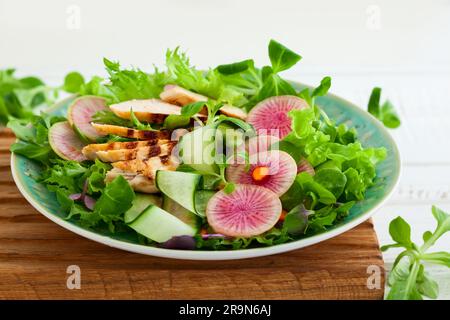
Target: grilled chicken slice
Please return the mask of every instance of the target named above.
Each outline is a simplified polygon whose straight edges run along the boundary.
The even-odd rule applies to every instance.
[[[165,156],[159,156],[141,160],[142,159],[137,159],[125,161],[121,161],[112,163],[112,167],[119,169],[128,173],[140,174],[149,178],[154,179],[157,170],[169,170],[173,171],[178,167],[179,163],[178,159],[175,156],[169,155]]]
[[[163,92],[160,94],[160,98],[164,101],[182,106],[192,103],[202,101],[208,101],[208,97],[198,94],[176,85],[166,85]],[[247,113],[240,108],[229,105],[225,105],[220,108],[220,112],[228,116],[244,120],[247,118]],[[201,112],[205,113],[205,109]]]
[[[243,120],[245,121],[247,117],[247,113],[242,109],[231,105],[224,105],[219,109],[221,113],[222,113],[230,117],[231,117]]]
[[[132,149],[124,149],[103,151],[99,151],[95,154],[101,161],[106,162],[113,162],[131,160],[135,159],[139,160],[143,160],[151,158],[157,156],[165,156],[170,155],[173,149],[177,142],[175,141],[170,141],[164,144],[149,146]]]
[[[155,181],[152,179],[140,174],[132,173],[125,172],[116,168],[111,169],[113,170],[108,171],[105,178],[105,182],[109,182],[115,179],[117,176],[122,175],[129,183],[132,188],[136,191],[146,193],[155,193],[159,192],[155,185]]]
[[[110,105],[110,109],[118,116],[125,119],[131,119],[131,109],[134,114],[140,121],[144,121],[152,123],[163,123],[165,118],[169,115],[180,115],[181,109],[180,107],[157,99],[147,99],[143,100],[131,100],[123,102],[116,104]]]
[[[116,142],[97,144],[90,144],[86,146],[82,149],[82,153],[90,160],[93,160],[97,158],[96,153],[100,151],[118,150],[125,149],[133,149],[145,147],[165,144],[169,142],[169,140],[158,140],[153,140],[138,141],[122,142]]]
[[[208,97],[193,92],[183,88],[176,85],[166,85],[163,92],[160,95],[160,97],[163,101],[181,106],[184,106],[195,102],[202,101],[208,101]]]
[[[100,124],[92,122],[92,126],[101,134],[111,134],[121,136],[121,137],[132,138],[143,140],[155,140],[162,139],[167,140],[171,137],[169,131],[163,130],[158,131],[148,130],[140,130],[124,127],[113,125],[104,124]]]

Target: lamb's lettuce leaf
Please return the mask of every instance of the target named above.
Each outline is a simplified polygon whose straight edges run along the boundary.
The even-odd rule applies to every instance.
[[[392,103],[388,99],[381,105],[381,94],[382,90],[378,87],[373,88],[373,89],[369,99],[368,106],[368,112],[370,113],[382,122],[386,127],[394,129],[400,126],[401,122],[399,117]]]
[[[41,116],[32,115],[30,120],[22,119],[13,119],[8,122],[8,126],[20,140],[11,145],[10,151],[19,154],[43,164],[47,165],[50,159],[56,158],[56,155],[53,151],[48,141],[48,130],[55,122],[65,121],[65,118],[57,116],[51,116],[43,113]]]
[[[4,125],[11,119],[33,119],[33,109],[44,104],[50,105],[54,103],[58,97],[58,88],[51,87],[47,85],[40,79],[36,77],[16,77],[14,69],[2,69],[0,72],[0,125]]]

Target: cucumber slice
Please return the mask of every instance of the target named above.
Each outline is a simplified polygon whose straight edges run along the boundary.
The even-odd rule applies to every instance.
[[[218,173],[218,168],[215,162],[215,140],[214,140],[216,129],[209,126],[205,126],[197,129],[183,136],[180,142],[180,153],[183,163],[204,174],[213,174]]]
[[[207,204],[209,200],[216,192],[217,191],[207,190],[198,190],[195,194],[195,207],[197,214],[203,217],[207,216],[206,215],[206,210]]]
[[[201,190],[217,190],[218,188],[218,187],[222,181],[222,178],[217,176],[209,175],[205,175],[202,178]]]
[[[165,242],[173,237],[185,235],[192,236],[196,234],[196,230],[173,215],[154,205],[149,205],[129,226],[140,234],[150,239],[159,243]]]
[[[198,189],[198,186],[201,181],[201,175],[193,173],[174,171],[158,170],[156,174],[156,186],[161,192],[175,201],[186,209],[192,212],[195,212],[194,197],[196,189]]]
[[[163,200],[163,204],[162,208],[193,228],[194,228],[197,233],[201,225],[201,219],[194,213],[186,209],[170,198],[164,194]]]
[[[135,220],[149,205],[153,205],[160,206],[161,204],[161,198],[158,196],[151,194],[136,193],[131,208],[125,212],[124,219],[125,223],[129,223]]]

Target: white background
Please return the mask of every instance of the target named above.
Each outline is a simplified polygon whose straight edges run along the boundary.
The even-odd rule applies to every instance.
[[[188,52],[194,64],[202,68],[253,57],[259,65],[267,63],[267,43],[271,37],[300,53],[304,57],[298,66],[286,72],[286,77],[315,85],[325,74],[333,77],[332,91],[365,108],[371,88],[376,85],[383,87],[383,95],[393,101],[399,111],[403,121],[402,127],[392,132],[401,150],[404,169],[399,189],[388,204],[374,218],[381,244],[389,243],[388,223],[399,214],[412,224],[414,240],[420,241],[422,233],[435,225],[430,213],[431,203],[450,211],[450,0],[409,1],[349,0],[338,1],[248,0],[204,0],[128,1],[48,0],[33,1],[15,0],[0,0],[0,68],[16,67],[20,75],[37,74],[53,84],[61,83],[64,73],[78,69],[85,75],[104,74],[101,59],[105,57],[148,70],[155,64],[159,65],[163,62],[165,49],[179,45]],[[450,298],[450,273],[443,268],[432,268],[433,273],[439,280],[442,298]],[[450,236],[445,236],[436,246],[436,250],[450,250]],[[390,267],[396,251],[385,253],[386,266]]]

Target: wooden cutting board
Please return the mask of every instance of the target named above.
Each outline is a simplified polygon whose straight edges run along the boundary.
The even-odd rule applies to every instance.
[[[382,299],[384,294],[384,266],[373,224],[370,220],[336,238],[299,250],[272,256],[234,261],[184,261],[151,257],[122,251],[88,240],[70,232],[55,224],[37,212],[22,196],[13,182],[9,165],[10,158],[9,145],[15,139],[10,132],[4,131],[0,133],[0,299]],[[67,285],[70,269],[74,265],[80,267],[80,289],[69,289]],[[380,270],[379,287],[372,289],[367,288],[368,277]]]

